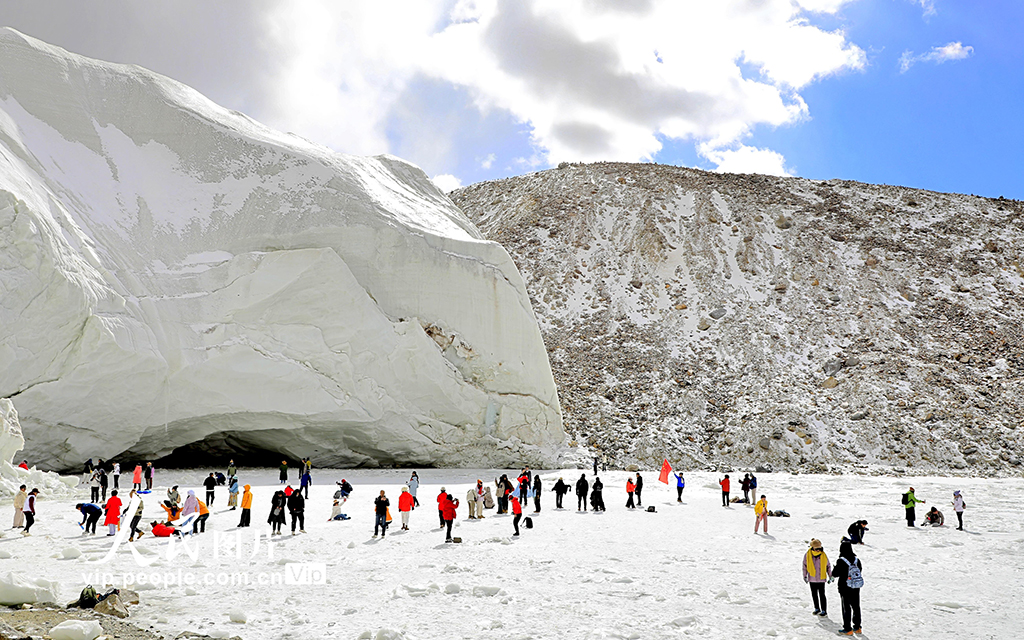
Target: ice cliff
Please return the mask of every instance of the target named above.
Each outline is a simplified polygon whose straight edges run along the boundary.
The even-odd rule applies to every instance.
[[[491,466],[551,461],[564,436],[552,373],[522,278],[504,248],[489,240],[416,168],[396,158],[343,156],[213,104],[191,88],[143,69],[86,59],[5,28],[0,31],[0,398],[13,398],[19,408],[29,461],[60,468],[77,467],[86,457],[159,457],[187,445],[311,455],[319,464],[418,464]]]

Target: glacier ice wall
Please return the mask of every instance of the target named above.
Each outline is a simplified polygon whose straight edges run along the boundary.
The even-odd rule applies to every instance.
[[[564,439],[557,396],[543,342],[521,277],[504,248],[483,238],[472,224],[416,167],[390,156],[368,158],[342,155],[215,105],[190,88],[141,68],[89,60],[4,28],[0,31],[0,397],[16,398],[30,461],[66,469],[89,457],[160,457],[181,446],[217,436],[256,449],[313,457],[320,464],[367,465],[386,464],[491,465],[551,461]]]

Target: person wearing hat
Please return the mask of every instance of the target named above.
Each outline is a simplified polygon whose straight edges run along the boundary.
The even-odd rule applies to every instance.
[[[965,504],[960,490],[953,491],[953,499],[952,504],[958,520],[958,525],[957,530],[963,531],[963,520],[962,516],[965,508]]]
[[[827,617],[827,601],[825,591],[825,584],[832,576],[832,568],[819,539],[811,539],[810,547],[806,553],[802,565],[803,580],[810,586],[815,614],[823,617]]]
[[[401,530],[409,530],[408,524],[411,511],[414,507],[415,503],[415,499],[410,491],[408,486],[403,486],[400,495],[398,505],[402,523]]]
[[[909,491],[904,496],[904,503],[906,514],[906,518],[908,527],[914,527],[915,515],[915,505],[919,503],[924,504],[926,500],[918,500],[914,494],[914,488],[910,487]]]

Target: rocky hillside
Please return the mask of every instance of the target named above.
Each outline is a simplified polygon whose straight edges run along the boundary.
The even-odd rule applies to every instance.
[[[721,174],[650,164],[563,165],[554,170],[466,187],[450,195],[487,237],[507,247],[523,274],[548,347],[569,436],[618,465],[659,463],[663,455],[686,466],[761,466],[810,471],[848,470],[1019,474],[1024,453],[1024,335],[1023,202],[848,182]]]

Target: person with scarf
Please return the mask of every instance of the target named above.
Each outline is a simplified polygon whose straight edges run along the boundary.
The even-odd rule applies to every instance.
[[[953,499],[952,504],[958,520],[958,526],[956,530],[963,531],[963,512],[965,508],[965,504],[960,490],[953,491]]]
[[[287,498],[283,490],[277,490],[272,497],[271,510],[268,518],[268,522],[272,527],[272,535],[281,535],[281,529],[286,520],[285,514],[285,510]]]
[[[814,608],[814,614],[824,617],[827,617],[827,602],[824,583],[832,577],[832,568],[819,539],[811,539],[810,547],[806,553],[802,565],[803,579],[810,587]]]
[[[861,632],[861,622],[860,589],[863,585],[861,561],[855,555],[850,541],[844,538],[840,545],[839,559],[833,569],[832,576],[838,583],[838,589],[842,604],[843,627],[838,633],[842,635],[850,635]]]
[[[765,495],[761,495],[760,499],[755,506],[755,512],[756,518],[755,522],[754,533],[757,534],[759,526],[763,520],[764,526],[764,533],[768,534],[768,517],[767,500]]]

